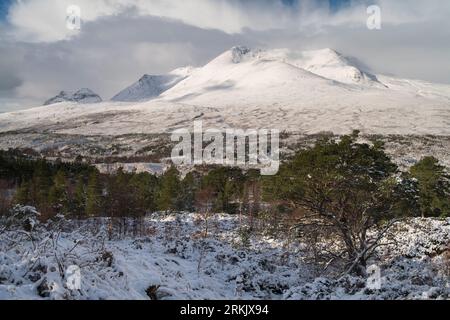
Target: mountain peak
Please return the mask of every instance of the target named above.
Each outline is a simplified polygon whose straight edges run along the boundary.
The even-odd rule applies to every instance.
[[[334,86],[341,86],[350,85],[362,87],[384,87],[375,76],[361,69],[348,58],[331,48],[307,51],[299,51],[288,49],[253,49],[246,46],[235,46],[217,57],[202,68],[195,69],[191,67],[180,68],[164,75],[152,75],[146,74],[137,82],[128,87],[112,98],[113,101],[132,102],[146,101],[158,98],[171,99],[175,101],[186,100],[186,97],[194,97],[209,96],[218,91],[222,92],[229,91],[235,88],[254,88],[258,87],[262,90],[274,87],[278,82],[281,87],[288,83],[292,86],[304,90],[320,82],[334,82]]]
[[[342,83],[361,86],[384,87],[384,85],[378,81],[377,77],[369,72],[367,68],[362,68],[360,64],[353,59],[344,55],[332,48],[327,48],[315,50],[302,51],[289,49],[254,49],[244,46],[235,46],[209,63],[206,67],[209,73],[220,68],[225,68],[228,64],[235,65],[250,62],[260,62],[260,66],[266,65],[272,63],[283,63],[303,70],[324,78]]]
[[[87,88],[83,88],[75,92],[61,91],[59,94],[45,102],[44,105],[49,105],[64,102],[90,103],[97,103],[102,101],[101,97],[97,94],[91,90]]]
[[[157,97],[188,77],[196,69],[192,67],[183,67],[174,70],[167,74],[161,75],[153,75],[145,74],[135,83],[120,92],[112,98],[112,101],[129,102],[134,102],[150,100]]]
[[[152,77],[152,75],[146,74],[145,74],[137,81],[145,81]]]
[[[288,52],[286,62],[328,79],[348,84],[360,85],[367,86],[384,87],[383,83],[380,83],[376,76],[372,74],[358,63],[353,58],[345,56],[339,52],[331,48],[327,48],[323,49],[298,52]]]
[[[232,62],[236,64],[241,62],[245,56],[249,54],[252,50],[249,48],[245,46],[236,46],[232,48],[231,49]]]

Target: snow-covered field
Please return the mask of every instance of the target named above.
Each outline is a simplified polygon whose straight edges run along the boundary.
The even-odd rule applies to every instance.
[[[239,217],[220,214],[213,215],[209,221],[208,235],[204,235],[205,223],[201,216],[196,214],[170,214],[156,213],[147,217],[139,236],[132,236],[131,225],[127,236],[110,238],[107,220],[75,221],[60,221],[34,227],[34,232],[25,232],[20,226],[13,226],[8,230],[0,233],[0,299],[220,299],[448,299],[450,295],[449,281],[450,267],[448,248],[450,241],[450,220],[414,219],[396,226],[395,246],[390,239],[379,253],[379,260],[374,261],[381,269],[381,290],[367,288],[366,279],[349,276],[338,278],[317,277],[306,259],[305,246],[300,240],[280,236],[276,239],[263,232],[255,232],[248,238],[241,232]],[[75,288],[66,282],[72,276],[65,271],[75,265],[80,268],[80,286]]]

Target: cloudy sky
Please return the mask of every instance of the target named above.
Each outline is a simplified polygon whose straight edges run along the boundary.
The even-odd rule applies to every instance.
[[[450,84],[450,1],[446,0],[260,0],[10,0],[0,0],[0,112],[38,105],[61,90],[74,90],[87,86],[107,99],[145,74],[160,74],[184,65],[201,66],[224,51],[236,45],[264,48],[314,49],[331,47],[345,54],[359,58],[377,72]],[[66,28],[66,10],[69,5],[80,6],[82,22],[80,31]],[[381,7],[382,30],[367,29],[367,7],[374,4]]]

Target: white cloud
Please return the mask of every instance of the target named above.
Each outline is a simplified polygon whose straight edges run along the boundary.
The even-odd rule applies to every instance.
[[[395,73],[402,76],[450,83],[450,66],[447,59],[450,53],[450,0],[420,0],[398,1],[387,0],[353,1],[351,6],[338,12],[331,12],[325,0],[302,0],[295,9],[284,7],[279,0],[45,0],[18,0],[9,13],[7,26],[0,33],[0,50],[0,103],[16,98],[39,103],[60,90],[72,90],[87,86],[106,98],[110,97],[145,73],[161,73],[187,64],[201,65],[233,45],[243,44],[251,46],[286,47],[302,49],[330,47],[362,59],[376,71]],[[382,8],[382,31],[369,31],[366,27],[366,6],[375,2]],[[81,7],[83,22],[81,32],[68,30],[65,25],[66,7],[74,4]]]
[[[337,12],[331,12],[326,0],[300,0],[299,5],[294,8],[290,8],[282,4],[281,0],[127,0],[21,0],[11,7],[8,19],[13,28],[12,32],[17,39],[34,42],[45,41],[57,41],[76,35],[77,31],[71,31],[65,27],[66,10],[69,5],[76,5],[81,8],[83,23],[91,22],[103,17],[113,16],[132,11],[135,15],[164,17],[181,21],[186,24],[207,29],[216,29],[229,33],[239,33],[247,28],[258,31],[274,29],[287,29],[300,30],[305,27],[320,29],[329,26],[340,26],[344,25],[356,27],[365,25],[367,5],[375,3],[381,6],[384,24],[395,25],[420,22],[434,20],[447,21],[450,13],[450,2],[446,0],[433,0],[429,1],[417,0],[402,1],[382,0],[366,1],[368,0],[353,1],[351,5]]]
[[[22,0],[11,7],[8,19],[13,28],[13,34],[18,39],[32,42],[49,41],[56,41],[66,39],[78,33],[65,28],[66,10],[69,5],[76,5],[80,7],[83,23],[90,22],[102,17],[112,16],[131,11],[140,16],[154,16],[175,19],[190,25],[207,29],[217,29],[229,33],[239,33],[245,28],[251,28],[257,30],[263,30],[272,28],[285,27],[291,20],[291,12],[278,1],[266,1],[192,0],[187,1],[173,0],[78,0]]]

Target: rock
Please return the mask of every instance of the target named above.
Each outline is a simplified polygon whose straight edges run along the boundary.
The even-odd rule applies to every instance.
[[[158,300],[158,296],[157,293],[160,287],[159,285],[151,285],[146,289],[146,293],[148,297],[152,300]]]
[[[49,298],[51,293],[53,289],[53,286],[48,282],[47,278],[44,278],[38,286],[37,289],[38,295],[43,298]]]
[[[108,251],[104,251],[101,256],[100,259],[101,261],[105,262],[105,263],[107,267],[111,267],[113,263],[114,259],[114,257],[112,253]]]
[[[74,102],[86,104],[89,103],[95,103],[102,102],[102,98],[91,90],[86,88],[84,88],[74,92],[70,92],[62,91],[56,96],[46,101],[43,105],[49,105],[64,102]]]

